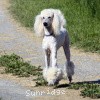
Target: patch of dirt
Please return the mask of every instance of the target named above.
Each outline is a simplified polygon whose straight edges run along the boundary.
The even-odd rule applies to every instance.
[[[32,33],[33,29],[27,28],[25,28],[25,27],[21,25],[21,23],[14,19],[12,14],[10,14],[12,13],[8,11],[10,10],[8,10],[10,6],[10,0],[4,0],[0,2],[0,9],[5,10],[7,16],[11,23],[13,23],[15,25],[18,32],[21,32],[27,35],[28,38],[33,39],[34,39],[34,41],[39,42],[43,41],[41,40],[43,39],[35,36],[34,35],[33,31]]]

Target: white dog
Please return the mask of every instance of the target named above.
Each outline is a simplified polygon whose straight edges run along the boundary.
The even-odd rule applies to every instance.
[[[40,14],[36,16],[34,26],[34,30],[37,36],[41,36],[43,37],[43,41],[42,46],[45,52],[45,65],[46,65],[43,71],[43,75],[44,77],[47,81],[49,85],[53,85],[58,83],[63,77],[63,73],[64,74],[67,73],[67,77],[68,77],[70,83],[72,80],[72,76],[74,73],[74,69],[73,64],[70,60],[70,57],[69,38],[67,30],[64,28],[66,24],[66,21],[63,15],[60,10],[54,9],[44,9]],[[65,65],[67,67],[61,68],[59,68],[57,64],[57,51],[62,45],[65,53],[65,54],[67,62]],[[51,66],[50,68],[50,64],[51,62]],[[65,70],[65,73],[64,72]]]

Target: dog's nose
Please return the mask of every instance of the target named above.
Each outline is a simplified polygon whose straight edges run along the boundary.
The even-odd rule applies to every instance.
[[[43,24],[44,26],[48,26],[48,25],[45,21]]]

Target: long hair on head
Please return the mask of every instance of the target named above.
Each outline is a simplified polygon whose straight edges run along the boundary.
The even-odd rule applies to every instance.
[[[65,27],[66,23],[66,21],[63,15],[60,10],[56,9],[45,9],[42,11],[40,12],[46,11],[47,11],[48,14],[48,10],[52,12],[53,12],[53,15],[52,28],[55,35],[60,34],[61,27]],[[38,36],[44,36],[44,28],[42,20],[41,13],[35,17],[34,30],[35,34]],[[45,12],[45,13],[46,13],[47,12]]]
[[[41,15],[37,15],[35,18],[34,29],[34,33],[35,31],[36,36],[43,36],[44,34],[43,23],[42,22]]]

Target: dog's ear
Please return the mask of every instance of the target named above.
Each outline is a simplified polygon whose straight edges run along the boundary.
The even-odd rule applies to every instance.
[[[35,31],[36,36],[43,36],[44,35],[44,31],[43,26],[42,19],[40,15],[37,15],[35,18],[34,29],[34,33]]]
[[[58,15],[54,13],[52,25],[55,36],[56,35],[60,33],[61,24],[60,19]]]

